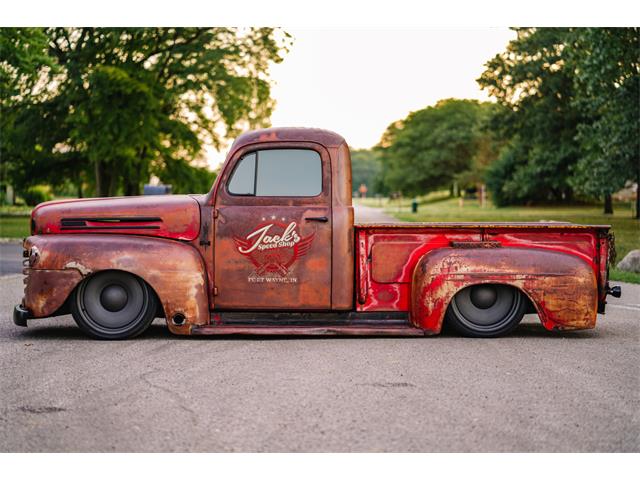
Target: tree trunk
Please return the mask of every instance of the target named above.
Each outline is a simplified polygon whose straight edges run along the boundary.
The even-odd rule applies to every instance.
[[[101,173],[100,162],[96,161],[94,165],[95,185],[95,196],[101,196],[103,181]]]
[[[96,192],[97,196],[102,197],[107,197],[112,196],[115,189],[114,180],[116,179],[116,175],[112,174],[104,163],[100,162],[96,162],[95,172],[96,178]]]
[[[613,212],[612,195],[608,193],[609,194],[605,194],[604,199],[604,214],[613,214]]]
[[[638,168],[636,179],[636,214],[634,218],[636,218],[640,219],[640,168]]]
[[[109,183],[109,187],[107,191],[107,195],[105,196],[115,196],[117,193],[118,180],[118,176],[116,175],[110,174],[108,175]]]
[[[124,194],[127,196],[133,196],[140,195],[140,186],[139,182],[135,181],[135,179],[130,179],[125,182],[125,187]]]
[[[147,147],[145,146],[138,150],[137,155],[137,161],[132,166],[131,170],[124,181],[124,194],[127,196],[134,196],[141,195],[141,184],[143,183],[142,178],[148,174],[148,162],[146,157]]]

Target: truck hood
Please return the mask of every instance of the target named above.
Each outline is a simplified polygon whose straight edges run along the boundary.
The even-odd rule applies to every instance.
[[[200,202],[204,196],[168,195],[166,196],[155,196],[96,198],[46,202],[39,205],[32,211],[32,234],[53,234],[92,233],[131,234],[160,237],[190,241],[198,236],[200,225]]]

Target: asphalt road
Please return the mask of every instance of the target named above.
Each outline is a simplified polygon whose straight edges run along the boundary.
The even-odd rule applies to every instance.
[[[0,242],[0,276],[11,274],[20,274],[22,271],[22,246],[20,241],[13,242]]]
[[[0,451],[565,451],[640,451],[640,286],[624,284],[622,299],[611,299],[608,311],[595,330],[561,334],[545,332],[534,316],[528,316],[510,337],[485,340],[460,338],[450,335],[427,338],[185,338],[170,335],[159,319],[144,336],[130,341],[108,342],[85,339],[70,317],[31,321],[28,329],[12,325],[11,308],[21,297],[21,275],[0,276]]]

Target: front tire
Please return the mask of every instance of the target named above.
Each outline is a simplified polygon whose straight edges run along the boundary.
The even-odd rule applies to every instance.
[[[117,271],[104,271],[91,276],[84,280],[75,291],[71,304],[71,311],[74,319],[80,328],[89,335],[97,339],[116,340],[135,337],[143,332],[152,323],[158,308],[157,297],[150,287],[141,279],[129,273]]]
[[[468,287],[461,290],[453,297],[447,311],[447,321],[452,327],[464,336],[485,338],[502,336],[510,332],[516,327],[523,317],[526,309],[525,299],[518,289],[506,285],[492,284],[481,284]]]

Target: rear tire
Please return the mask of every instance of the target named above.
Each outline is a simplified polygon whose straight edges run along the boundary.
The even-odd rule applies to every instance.
[[[71,302],[71,311],[74,319],[80,328],[89,335],[97,339],[116,340],[135,337],[143,332],[152,322],[155,317],[158,307],[157,297],[153,291],[143,280],[129,273],[118,271],[104,271],[91,276],[83,281],[76,289]]]
[[[494,284],[481,284],[468,287],[461,290],[454,296],[447,310],[447,321],[453,328],[464,336],[485,338],[502,336],[512,331],[518,324],[524,316],[526,308],[526,302],[524,296],[518,289],[506,285]]]

